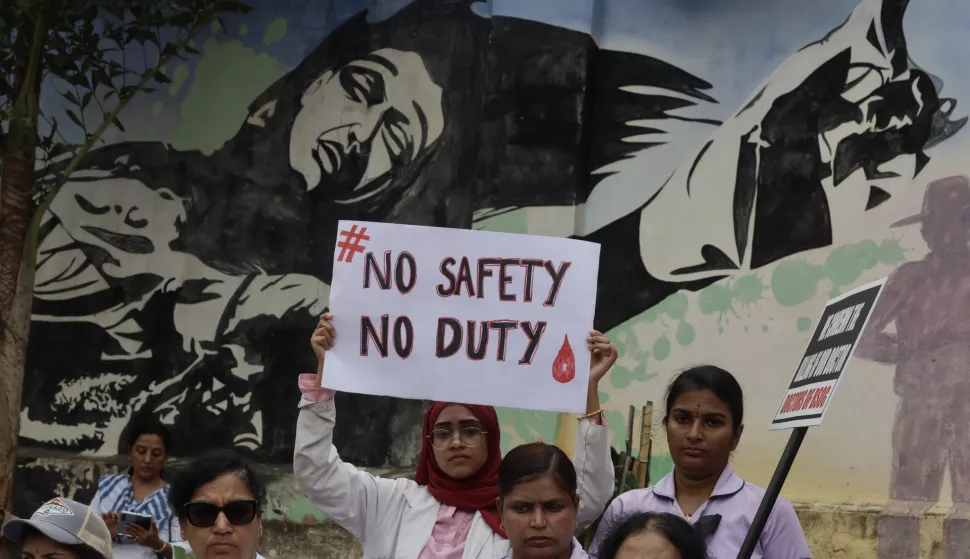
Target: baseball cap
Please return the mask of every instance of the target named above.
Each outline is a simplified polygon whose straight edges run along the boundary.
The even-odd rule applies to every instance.
[[[110,532],[101,517],[87,506],[69,499],[58,497],[47,502],[34,513],[29,520],[17,519],[6,522],[2,528],[2,537],[21,545],[31,528],[55,542],[71,546],[86,546],[106,559],[113,559]]]

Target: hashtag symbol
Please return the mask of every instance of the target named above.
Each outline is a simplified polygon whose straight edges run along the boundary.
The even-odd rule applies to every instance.
[[[355,253],[363,253],[365,249],[361,241],[369,241],[370,237],[366,235],[367,228],[363,227],[358,232],[358,225],[353,225],[350,231],[344,230],[339,234],[345,238],[336,244],[341,250],[338,256],[338,262],[351,262]]]

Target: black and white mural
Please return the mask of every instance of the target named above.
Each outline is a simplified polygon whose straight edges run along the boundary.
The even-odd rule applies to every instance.
[[[23,445],[100,455],[117,453],[126,427],[137,414],[153,414],[174,427],[176,455],[190,455],[216,444],[230,444],[263,460],[286,463],[291,456],[298,393],[294,377],[315,367],[306,336],[327,303],[337,219],[359,219],[471,229],[512,212],[546,211],[569,216],[564,233],[602,244],[596,328],[609,331],[680,290],[696,290],[723,278],[836,242],[856,216],[885,207],[894,193],[911,187],[937,147],[955,137],[966,122],[933,69],[920,67],[903,31],[909,0],[863,0],[842,10],[843,23],[800,49],[790,49],[738,105],[719,99],[716,80],[677,62],[674,48],[609,49],[597,43],[596,8],[584,29],[493,13],[491,4],[461,0],[413,0],[379,15],[363,6],[314,38],[316,43],[293,67],[252,101],[235,134],[212,153],[177,148],[163,141],[119,141],[92,151],[46,215],[39,252],[28,373],[23,402]],[[345,459],[367,466],[412,463],[422,402],[343,394],[336,443]],[[274,9],[269,1],[252,18]]]

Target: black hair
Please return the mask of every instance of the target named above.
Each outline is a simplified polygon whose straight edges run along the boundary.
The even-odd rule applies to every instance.
[[[660,534],[676,548],[681,559],[707,559],[706,546],[704,539],[689,523],[675,515],[667,513],[646,512],[632,515],[614,529],[604,540],[597,555],[598,559],[613,559],[625,540],[630,537],[643,532],[655,532]]]
[[[232,474],[242,481],[246,485],[258,504],[258,513],[261,514],[266,498],[266,487],[250,464],[233,451],[224,449],[218,449],[206,453],[188,464],[185,469],[171,484],[169,490],[169,502],[181,521],[185,521],[185,505],[191,501],[195,493],[203,486],[226,474]]]
[[[667,389],[666,398],[666,413],[664,419],[665,425],[669,419],[669,416],[674,403],[679,396],[685,392],[698,389],[707,389],[728,406],[732,417],[732,431],[737,434],[743,422],[743,391],[740,385],[732,374],[725,370],[713,365],[702,365],[687,369],[676,376]]]
[[[540,442],[536,442],[518,446],[512,449],[503,459],[500,466],[498,476],[498,489],[500,502],[504,500],[507,494],[518,484],[535,480],[544,476],[550,476],[562,490],[566,492],[575,500],[577,493],[577,476],[574,466],[568,456],[557,446]]]
[[[129,450],[134,446],[139,438],[144,435],[156,435],[161,439],[166,454],[169,452],[171,440],[170,432],[165,426],[155,419],[147,416],[133,423],[127,434],[127,446]]]
[[[169,430],[158,421],[150,416],[145,415],[135,421],[129,428],[127,434],[127,450],[129,453],[140,437],[144,435],[156,435],[161,439],[166,456],[168,455],[171,443],[171,438]],[[134,469],[130,466],[127,472],[129,476],[133,475]],[[161,476],[164,480],[164,471]]]

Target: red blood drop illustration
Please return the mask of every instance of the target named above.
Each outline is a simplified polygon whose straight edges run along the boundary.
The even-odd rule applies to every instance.
[[[572,349],[569,343],[567,334],[564,340],[564,342],[553,363],[552,370],[552,375],[555,380],[561,383],[570,383],[575,377],[575,357]]]

